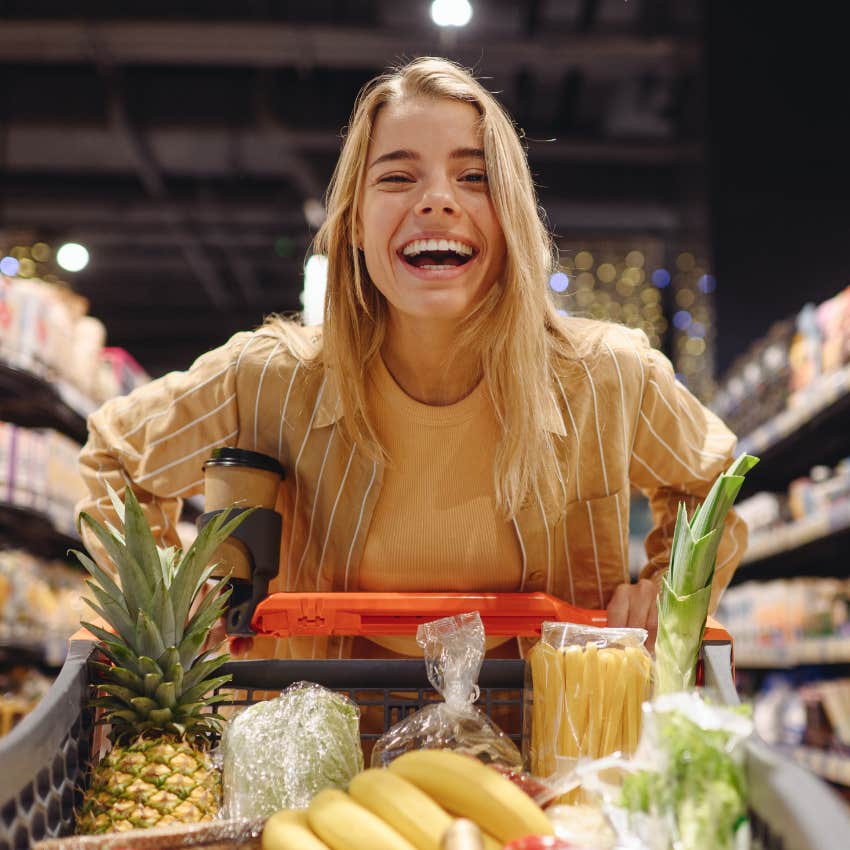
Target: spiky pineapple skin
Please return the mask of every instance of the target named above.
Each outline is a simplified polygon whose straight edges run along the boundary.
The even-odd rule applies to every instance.
[[[189,824],[210,821],[215,817],[221,803],[221,775],[207,750],[186,740],[140,737],[128,745],[115,745],[94,768],[77,821],[77,832],[84,834],[114,832],[180,823]]]

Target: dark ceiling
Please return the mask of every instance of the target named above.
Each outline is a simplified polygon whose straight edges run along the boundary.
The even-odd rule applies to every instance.
[[[314,229],[305,210],[324,193],[356,91],[366,80],[394,62],[422,54],[446,55],[474,67],[506,104],[528,137],[529,155],[551,226],[561,236],[659,235],[666,238],[705,223],[701,176],[704,170],[705,133],[700,0],[474,0],[473,22],[461,31],[439,31],[428,18],[429,0],[311,0],[307,2],[59,2],[0,2],[0,232],[29,234],[53,243],[73,239],[90,247],[92,263],[71,281],[107,326],[110,344],[126,347],[154,374],[186,366],[194,356],[273,310],[298,311],[302,264]]]

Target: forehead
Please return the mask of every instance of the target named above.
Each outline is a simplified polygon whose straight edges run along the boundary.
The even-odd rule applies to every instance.
[[[482,137],[480,122],[481,117],[477,109],[469,103],[456,100],[412,97],[386,103],[379,111],[373,127],[370,144],[370,152],[381,153],[383,148],[401,146],[408,148],[423,147],[427,148],[440,140],[450,141],[455,145],[479,145]]]

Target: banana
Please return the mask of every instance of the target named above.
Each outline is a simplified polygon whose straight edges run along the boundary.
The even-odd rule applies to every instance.
[[[356,775],[350,782],[348,793],[353,799],[382,819],[420,850],[440,850],[442,838],[454,819],[425,793],[401,776],[382,768],[370,768]]]
[[[312,830],[333,850],[417,850],[410,842],[379,817],[355,801],[347,794],[339,790],[327,788],[321,791],[314,797],[307,810],[307,819]]]
[[[407,779],[431,797],[450,813],[473,820],[483,829],[504,843],[531,835],[553,835],[553,827],[544,813],[530,797],[508,779],[474,758],[447,750],[418,750],[405,753],[390,763],[389,770]]]
[[[318,838],[311,830],[308,824],[306,813],[302,810],[283,810],[273,815],[266,821],[261,838],[261,850],[328,850],[327,845]]]

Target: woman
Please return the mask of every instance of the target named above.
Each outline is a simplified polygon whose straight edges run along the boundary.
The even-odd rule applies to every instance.
[[[278,501],[284,520],[280,575],[272,590],[546,590],[584,607],[607,608],[610,624],[655,628],[655,596],[667,563],[677,506],[683,499],[692,509],[731,460],[736,439],[675,380],[669,361],[650,348],[643,334],[622,327],[558,316],[546,292],[556,254],[540,218],[526,158],[513,124],[492,96],[465,71],[446,60],[423,58],[367,84],[357,101],[327,199],[327,220],[316,238],[316,249],[330,258],[324,329],[300,327],[279,317],[203,356],[186,373],[174,373],[108,404],[89,418],[90,437],[80,459],[92,497],[79,508],[109,516],[106,482],[120,490],[125,473],[133,482],[158,535],[173,544],[182,498],[201,491],[203,462],[214,446],[237,446],[277,456],[289,472]],[[648,562],[637,584],[628,583],[627,537],[630,486],[640,487],[651,499],[655,526],[647,541]],[[371,654],[374,645],[313,638],[255,645],[254,653],[282,655]],[[745,545],[746,528],[732,515],[718,557],[715,598],[728,582]],[[407,648],[384,641],[384,651]]]

